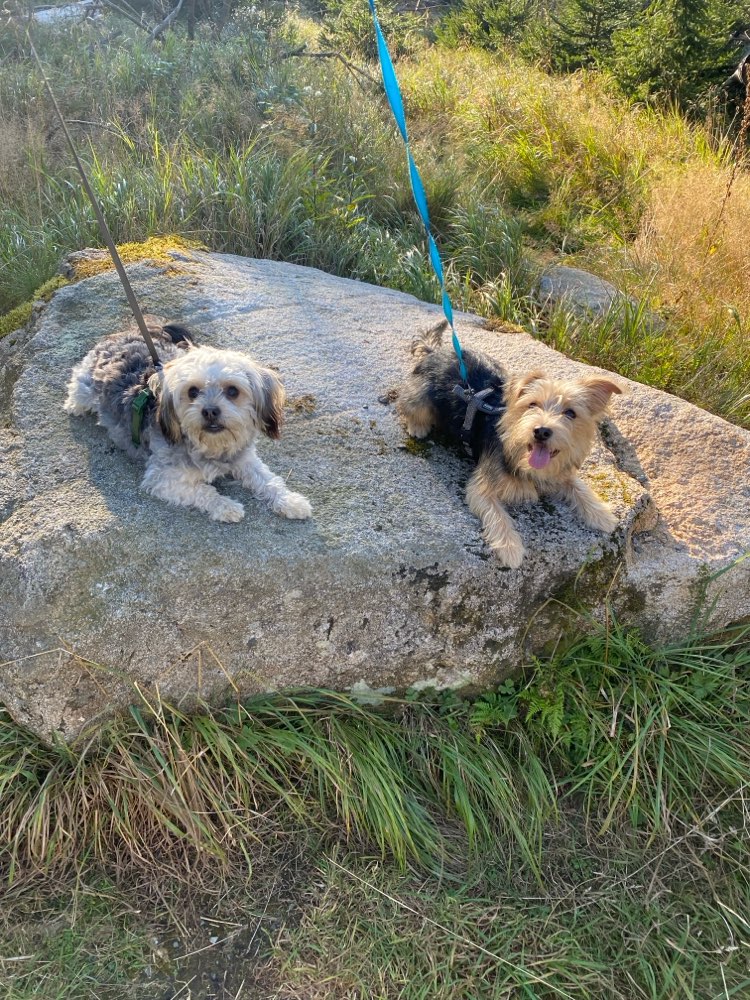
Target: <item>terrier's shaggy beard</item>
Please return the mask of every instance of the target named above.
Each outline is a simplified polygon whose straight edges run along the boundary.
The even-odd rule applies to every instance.
[[[546,376],[543,372],[535,371],[512,383],[509,390],[507,408],[497,427],[502,440],[507,465],[514,474],[528,477],[542,485],[565,479],[580,468],[593,446],[597,431],[597,424],[604,414],[611,394],[621,392],[610,380],[594,378],[576,381],[563,381]]]

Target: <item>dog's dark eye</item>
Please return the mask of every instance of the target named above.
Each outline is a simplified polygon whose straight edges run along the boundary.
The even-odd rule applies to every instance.
[[[564,412],[564,416],[569,419],[575,419],[577,415],[575,411],[571,409],[566,409]]]
[[[233,399],[237,398],[239,394],[239,390],[236,386],[232,385],[225,388],[225,394],[229,399]]]
[[[188,396],[190,400],[194,400],[198,397],[200,393],[200,389],[195,386],[191,386],[188,391]]]
[[[531,402],[528,404],[528,408],[533,408],[538,407],[539,404],[535,402]]]

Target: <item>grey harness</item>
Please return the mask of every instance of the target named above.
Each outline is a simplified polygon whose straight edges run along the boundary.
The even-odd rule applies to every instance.
[[[474,457],[474,449],[472,444],[474,423],[478,413],[488,416],[499,416],[506,408],[505,404],[494,408],[486,401],[486,397],[497,391],[497,387],[491,386],[477,392],[472,391],[468,386],[456,384],[452,391],[466,402],[466,413],[461,429],[461,439],[465,449],[471,457]]]

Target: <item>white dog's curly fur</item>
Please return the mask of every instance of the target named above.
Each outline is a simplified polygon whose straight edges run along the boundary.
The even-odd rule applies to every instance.
[[[95,413],[116,444],[134,457],[147,452],[147,464],[142,486],[145,491],[168,502],[205,511],[213,521],[236,522],[244,517],[244,505],[219,493],[211,483],[223,476],[230,476],[267,501],[275,513],[288,518],[305,519],[312,515],[311,505],[305,497],[288,489],[281,478],[271,472],[256,454],[255,445],[260,432],[274,439],[279,437],[285,393],[277,375],[240,352],[194,345],[188,331],[179,326],[148,322],[164,367],[157,372],[138,330],[115,334],[101,339],[73,370],[64,409],[71,414]],[[144,415],[140,447],[134,445],[131,435],[133,400],[147,385],[154,398]]]

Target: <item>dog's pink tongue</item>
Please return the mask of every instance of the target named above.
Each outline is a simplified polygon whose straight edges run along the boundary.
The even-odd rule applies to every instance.
[[[551,458],[550,452],[546,446],[541,444],[535,444],[529,456],[529,463],[532,468],[539,470],[544,468],[549,462]]]

